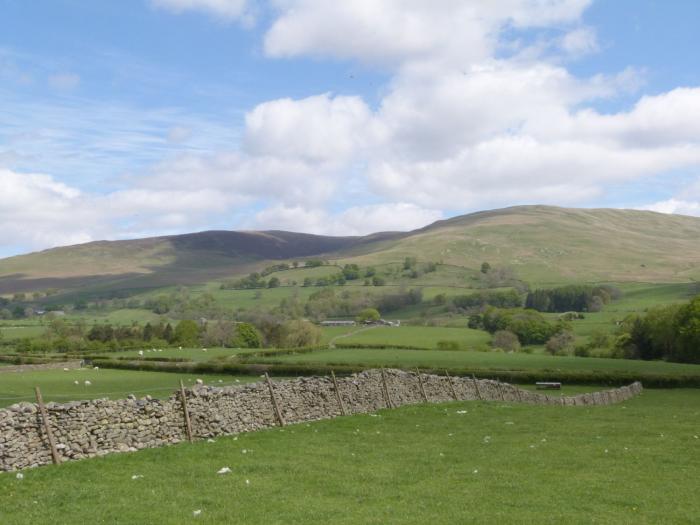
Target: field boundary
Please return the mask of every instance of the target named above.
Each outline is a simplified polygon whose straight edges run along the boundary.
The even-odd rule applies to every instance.
[[[83,361],[81,360],[71,360],[67,361],[54,362],[34,364],[26,364],[8,365],[0,367],[0,374],[5,373],[12,373],[30,371],[46,370],[65,369],[78,369],[82,367]]]
[[[345,377],[303,377],[291,380],[271,382],[266,375],[266,381],[241,386],[225,387],[196,386],[190,389],[181,388],[165,400],[131,397],[120,400],[103,399],[62,403],[19,403],[0,411],[0,471],[9,471],[120,452],[157,447],[195,439],[204,439],[296,423],[333,418],[341,415],[369,413],[413,404],[455,401],[486,401],[563,406],[601,406],[623,402],[641,393],[643,387],[639,382],[613,389],[571,396],[551,396],[496,381],[398,370],[373,369]]]
[[[617,386],[625,385],[638,381],[644,383],[647,387],[660,388],[700,388],[700,374],[664,374],[625,372],[619,371],[611,372],[605,371],[595,372],[587,371],[540,369],[505,369],[470,367],[435,367],[419,365],[420,369],[430,373],[443,373],[446,369],[452,376],[464,376],[498,380],[513,383],[525,384],[540,381],[556,381],[574,385],[594,385]],[[93,359],[91,363],[102,368],[185,373],[203,373],[237,375],[259,375],[264,373],[279,376],[329,375],[333,371],[340,374],[351,374],[374,368],[377,364],[363,363],[351,364],[330,362],[317,364],[291,363],[271,360],[257,363],[244,361],[232,362],[176,362],[132,360]],[[286,353],[306,353],[320,350],[313,348],[294,350],[287,350]],[[400,369],[406,368],[398,363],[385,363],[386,367]]]

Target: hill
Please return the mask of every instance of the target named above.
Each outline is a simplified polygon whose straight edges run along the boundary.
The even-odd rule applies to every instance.
[[[522,278],[534,283],[554,283],[572,281],[620,281],[683,282],[700,278],[700,218],[632,210],[602,209],[573,209],[542,206],[520,206],[480,212],[440,221],[409,233],[380,233],[362,237],[334,237],[278,231],[214,231],[123,241],[102,241],[47,250],[0,260],[0,294],[48,289],[104,291],[122,289],[154,288],[177,284],[193,284],[241,274],[261,268],[273,261],[321,257],[337,261],[373,265],[402,261],[406,257],[475,269],[485,260],[493,266],[509,266]]]
[[[634,210],[606,209],[575,209],[544,206],[520,206],[475,213],[437,222],[407,235],[381,250],[355,257],[355,262],[377,264],[381,262],[399,261],[408,256],[435,260],[454,265],[477,268],[486,260],[493,266],[507,266],[513,268],[521,278],[534,283],[625,281],[666,282],[687,282],[700,278],[700,218]]]

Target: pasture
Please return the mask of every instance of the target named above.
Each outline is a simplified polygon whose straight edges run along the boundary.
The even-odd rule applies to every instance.
[[[34,387],[39,386],[45,401],[65,402],[75,400],[91,399],[107,397],[113,399],[124,398],[130,394],[140,397],[148,395],[158,398],[166,398],[178,388],[180,379],[187,385],[191,385],[199,378],[207,384],[222,386],[260,380],[257,376],[240,376],[205,374],[193,374],[105,369],[97,370],[90,368],[73,370],[49,370],[18,372],[4,372],[0,374],[0,407],[24,401],[35,402]]]
[[[476,369],[510,371],[525,370],[596,372],[623,372],[673,375],[678,374],[700,374],[700,365],[674,363],[659,361],[651,361],[553,356],[542,354],[433,350],[387,349],[343,349],[322,350],[306,353],[258,357],[255,361],[262,362],[343,365],[356,365],[368,367],[425,368]]]
[[[528,406],[498,402],[459,402],[436,405],[415,405],[371,415],[357,415],[216,439],[215,443],[199,442],[87,460],[25,471],[23,480],[12,473],[0,474],[0,521],[3,525],[71,523],[303,523],[590,523],[691,523],[700,515],[696,481],[700,475],[700,401],[696,390],[646,390],[640,397],[609,407]],[[217,475],[220,468],[229,467],[232,473]]]
[[[202,362],[217,359],[224,359],[238,355],[253,352],[260,349],[251,349],[229,348],[216,347],[214,348],[184,348],[180,350],[179,348],[167,348],[159,349],[130,350],[115,352],[107,352],[98,355],[106,359],[121,358],[129,358],[138,359],[142,357],[154,360],[159,359],[165,359],[178,358],[198,362]],[[143,351],[143,355],[138,353]]]
[[[356,333],[338,340],[344,344],[354,344],[361,345],[365,344],[380,345],[412,346],[418,348],[435,349],[440,341],[453,341],[465,348],[487,347],[492,335],[484,331],[465,328],[430,327],[416,326],[391,327],[379,326],[360,331],[358,326]]]

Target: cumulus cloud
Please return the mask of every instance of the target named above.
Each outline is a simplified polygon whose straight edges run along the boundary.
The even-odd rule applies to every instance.
[[[341,162],[348,159],[355,154],[362,143],[371,139],[371,111],[360,97],[339,96],[331,97],[328,93],[299,100],[280,99],[261,104],[247,114],[244,144],[247,151],[252,155],[304,159],[314,162]]]
[[[595,29],[582,25],[581,16],[590,0],[444,0],[439,7],[421,0],[402,0],[335,2],[323,0],[271,0],[270,25],[264,37],[264,51],[269,58],[321,57],[332,60],[347,60],[381,69],[391,76],[372,106],[359,95],[322,93],[297,99],[281,98],[261,103],[247,111],[240,140],[213,152],[171,155],[137,175],[131,187],[103,195],[63,194],[74,190],[46,177],[33,178],[28,190],[68,208],[80,203],[96,226],[86,233],[93,236],[108,231],[107,225],[127,224],[130,232],[166,229],[189,229],[235,210],[248,217],[242,226],[338,234],[362,234],[378,230],[410,230],[441,218],[446,210],[462,211],[531,202],[573,205],[590,202],[605,194],[609,187],[673,171],[700,167],[700,87],[680,87],[664,93],[642,96],[626,110],[601,112],[599,103],[635,93],[642,83],[642,73],[630,68],[611,75],[576,76],[567,66],[567,59],[599,51]],[[243,0],[151,0],[154,5],[179,12],[196,8],[227,19],[244,19],[253,7]],[[649,206],[655,209],[695,214],[700,197],[689,191]],[[169,125],[158,137],[172,143],[193,141],[190,130],[201,126]],[[66,231],[84,232],[57,218]]]
[[[351,207],[341,212],[331,213],[323,209],[277,206],[268,208],[256,214],[250,226],[262,229],[299,229],[306,232],[331,235],[364,235],[381,231],[406,231],[415,229],[443,218],[442,212],[438,210],[422,208],[414,204],[397,202]]]
[[[495,0],[485,1],[444,0],[437,6],[423,0],[355,0],[351,2],[331,2],[324,0],[276,0],[277,17],[265,38],[265,50],[270,56],[285,57],[307,54],[345,59],[354,59],[370,63],[400,66],[409,61],[425,60],[463,64],[491,58],[498,43],[498,31],[509,25],[521,28],[540,27],[577,20],[591,0]]]
[[[673,198],[661,201],[642,207],[642,209],[654,211],[669,214],[678,214],[694,216],[700,216],[700,201],[693,202]]]

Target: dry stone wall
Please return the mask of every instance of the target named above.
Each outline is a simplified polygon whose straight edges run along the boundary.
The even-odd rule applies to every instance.
[[[273,382],[273,390],[282,418],[287,424],[331,418],[341,415],[340,394],[346,413],[366,413],[385,408],[425,402],[423,391],[429,402],[441,402],[453,400],[491,400],[546,405],[606,405],[621,402],[641,393],[642,387],[640,383],[605,391],[566,397],[548,395],[489,380],[420,374],[391,369],[386,371],[372,370],[337,379],[338,391],[330,377],[312,377]],[[180,393],[176,392],[167,400],[131,397],[121,400],[98,400],[45,404],[59,459],[64,461],[161,446],[186,440],[186,428]],[[205,438],[251,431],[280,424],[274,410],[269,388],[265,381],[252,384],[230,387],[214,387],[199,385],[185,391],[193,438]],[[0,471],[10,471],[48,464],[53,461],[38,405],[31,403],[20,403],[0,411]]]

